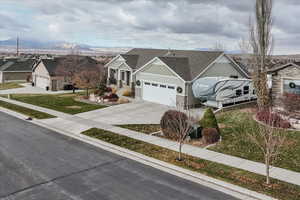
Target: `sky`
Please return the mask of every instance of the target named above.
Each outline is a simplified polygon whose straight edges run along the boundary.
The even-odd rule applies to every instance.
[[[254,15],[254,0],[0,0],[0,40],[15,38],[18,34],[21,38],[34,39],[45,41],[61,41],[107,47],[134,47],[157,48],[186,49],[198,49],[213,48],[218,43],[222,44],[228,51],[238,50],[241,38],[248,38],[249,18]],[[300,54],[300,0],[274,0],[274,7],[273,12],[274,20],[273,33],[275,54]]]

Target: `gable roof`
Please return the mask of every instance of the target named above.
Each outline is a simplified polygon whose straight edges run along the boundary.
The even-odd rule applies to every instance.
[[[300,62],[296,62],[292,63],[288,63],[283,65],[275,66],[271,69],[267,71],[269,72],[267,73],[274,73],[284,69],[288,67],[292,66],[300,68]]]
[[[0,67],[0,71],[13,72],[31,72],[33,67],[36,62],[36,60],[34,59],[24,59],[26,60],[20,59],[11,59],[4,61],[2,65]]]
[[[80,59],[77,61],[71,60],[75,58],[71,56],[66,56],[64,57],[57,57],[53,59],[41,59],[38,64],[42,62],[44,65],[50,76],[57,76],[62,75],[61,73],[63,72],[59,69],[62,69],[64,66],[64,64],[68,65],[68,63],[76,62],[77,66],[78,64],[78,69],[81,68],[89,68],[91,69],[97,67],[95,66],[99,66],[99,63],[95,60],[90,57],[86,56],[82,56],[76,57]],[[38,66],[37,64],[36,67]]]
[[[163,56],[167,54],[168,52],[168,50],[164,49],[148,49],[136,48],[131,50],[125,54],[121,54],[121,56],[125,59],[127,64],[133,69],[135,70],[140,68],[150,61],[151,60],[156,57]],[[127,60],[128,58],[128,62]]]
[[[198,77],[202,73],[221,56],[224,55],[229,59],[235,69],[248,78],[249,76],[249,72],[229,57],[224,54],[224,52],[220,51],[210,51],[188,50],[178,50],[156,49],[143,49],[137,48],[133,49],[125,54],[119,54],[124,58],[127,65],[133,69],[135,73],[148,63],[152,61],[154,58],[158,58],[171,68],[175,72],[183,79],[186,81],[191,81]]]

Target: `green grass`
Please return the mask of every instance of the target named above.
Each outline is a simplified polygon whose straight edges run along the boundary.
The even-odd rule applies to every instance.
[[[119,127],[135,131],[140,132],[147,134],[149,134],[160,131],[160,125],[158,124],[130,124],[126,125],[116,125]]]
[[[0,107],[1,107],[23,114],[33,118],[40,119],[46,119],[53,118],[56,116],[49,115],[49,114],[37,111],[27,108],[17,105],[5,102],[0,100]]]
[[[49,95],[37,95],[21,94],[17,94],[11,95],[11,99],[38,106],[47,108],[66,113],[71,114],[76,114],[90,111],[103,108],[107,106],[99,105],[89,104],[77,101],[74,98],[78,97],[80,94],[75,93],[77,94],[71,94]]]
[[[10,82],[8,83],[4,83],[0,84],[0,90],[5,90],[19,88],[25,87],[19,84],[21,83],[14,82]]]
[[[272,196],[276,198],[284,200],[288,200],[292,199],[295,200],[300,199],[300,186],[295,185],[272,179],[272,185],[265,185],[265,177],[263,176],[239,169],[216,163],[201,159],[186,155],[184,155],[184,161],[180,162],[176,160],[178,153],[161,147],[124,136],[111,132],[99,129],[93,128],[82,133],[82,134],[125,148],[168,163],[204,174],[208,176],[222,180],[252,190]]]
[[[251,130],[255,126],[258,124],[253,120],[251,112],[236,111],[230,111],[217,115],[218,122],[224,127],[221,128],[222,142],[215,146],[210,148],[211,150],[235,156],[263,163],[264,161],[263,155],[259,148],[255,145],[248,139],[247,132]],[[300,172],[300,132],[292,131],[285,131],[286,137],[286,141],[279,157],[273,164],[274,166]]]

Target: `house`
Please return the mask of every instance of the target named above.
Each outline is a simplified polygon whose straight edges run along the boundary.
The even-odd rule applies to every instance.
[[[192,91],[192,85],[194,81],[201,77],[211,77],[215,76],[249,78],[248,72],[231,59],[230,57],[219,51],[200,51],[178,50],[152,49],[133,49],[125,54],[121,54],[117,56],[106,65],[108,75],[107,84],[115,84],[119,87],[130,87],[135,93],[135,98],[166,105],[173,106],[195,106],[200,103],[199,100],[194,97]]]
[[[1,60],[0,63],[0,82],[2,83],[6,82],[21,81],[26,81],[30,78],[32,73],[32,69],[37,60],[33,59],[20,59],[14,58],[16,59],[11,59]]]
[[[58,57],[51,59],[40,59],[36,65],[33,69],[32,78],[34,86],[48,90],[55,91],[64,89],[72,84],[72,76],[76,73],[80,73],[81,71],[96,68],[103,67],[103,65],[98,63],[97,61],[87,56],[74,56],[70,56]]]
[[[280,106],[281,102],[280,99],[284,93],[291,93],[300,95],[300,62],[295,62],[293,63],[289,63],[272,68],[274,69],[269,70],[269,75],[271,76],[272,86],[271,92],[272,98],[274,105],[279,106]]]

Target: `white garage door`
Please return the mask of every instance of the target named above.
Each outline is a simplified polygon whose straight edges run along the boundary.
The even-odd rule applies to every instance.
[[[145,81],[143,83],[143,100],[153,102],[170,106],[176,106],[176,86],[172,85],[165,84],[161,83],[156,83]]]
[[[36,87],[37,87],[41,88],[46,89],[47,86],[49,86],[49,79],[42,77],[36,77]]]

